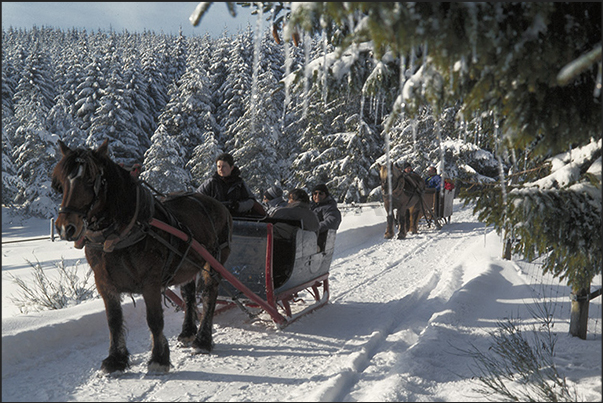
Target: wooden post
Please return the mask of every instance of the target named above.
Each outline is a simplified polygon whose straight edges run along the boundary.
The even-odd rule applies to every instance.
[[[572,288],[571,303],[570,326],[570,335],[577,337],[586,340],[589,308],[589,300],[590,286],[583,288]]]

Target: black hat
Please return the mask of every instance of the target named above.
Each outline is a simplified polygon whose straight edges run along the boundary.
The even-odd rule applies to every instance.
[[[411,168],[411,164],[409,162],[405,162],[403,165],[403,169],[410,168]]]
[[[281,197],[283,193],[282,189],[277,186],[271,186],[264,194],[264,196],[269,200],[273,200],[274,198]]]
[[[324,192],[326,196],[329,196],[329,192],[326,185],[324,184],[318,184],[313,188],[312,192],[316,191],[320,191]]]

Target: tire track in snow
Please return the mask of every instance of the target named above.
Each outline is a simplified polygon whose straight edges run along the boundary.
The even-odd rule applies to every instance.
[[[371,357],[364,367],[359,369],[355,382],[346,389],[342,389],[337,397],[339,401],[368,401],[377,399],[387,401],[415,401],[419,397],[397,396],[401,384],[412,384],[414,389],[418,389],[416,383],[408,380],[409,376],[398,373],[400,366],[410,350],[420,342],[434,314],[441,311],[450,295],[444,300],[437,297],[442,294],[441,289],[460,288],[463,271],[461,267],[457,265],[450,268],[435,270],[425,284],[400,301],[398,312],[383,338],[381,343],[375,348]],[[395,388],[391,388],[391,379],[387,377],[376,382],[372,380],[370,374],[375,373],[390,373],[397,379]],[[459,239],[451,250],[440,258],[438,262],[444,262],[450,259],[454,252],[467,243],[465,239]],[[415,391],[411,396],[421,395],[421,391]],[[413,312],[409,317],[405,312]],[[425,385],[426,388],[433,385]]]
[[[312,378],[327,380],[316,382],[306,382],[284,399],[286,401],[343,401],[350,393],[358,383],[367,367],[369,367],[375,355],[383,350],[383,346],[387,339],[400,325],[400,320],[406,311],[411,310],[417,305],[423,303],[438,283],[439,276],[435,272],[417,289],[396,302],[388,308],[388,312],[398,313],[391,316],[388,322],[380,322],[378,328],[372,331],[368,339],[359,344],[357,338],[349,340],[338,350],[342,352],[353,351],[346,356],[335,354],[328,363],[324,364],[324,368],[340,367],[333,375],[316,375]]]

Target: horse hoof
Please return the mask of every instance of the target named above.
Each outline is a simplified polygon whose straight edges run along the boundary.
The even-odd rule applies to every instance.
[[[195,338],[195,335],[189,336],[185,336],[181,334],[181,335],[178,336],[179,345],[182,347],[190,347]]]
[[[170,367],[169,363],[168,365],[161,364],[154,362],[148,364],[148,368],[147,372],[150,374],[164,374],[169,372]]]
[[[208,355],[212,352],[211,351],[205,348],[193,347],[193,354],[197,355],[200,354]]]
[[[129,367],[128,356],[122,357],[109,356],[102,362],[101,369],[104,373],[110,374],[119,371],[123,372]]]
[[[393,238],[393,235],[389,234],[385,234],[384,237],[385,239],[389,239]]]
[[[192,344],[194,354],[210,354],[212,349],[213,345],[210,341],[210,343],[201,343],[197,340],[194,340]]]

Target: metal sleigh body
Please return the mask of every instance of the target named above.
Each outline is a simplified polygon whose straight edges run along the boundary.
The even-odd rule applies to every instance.
[[[323,252],[318,250],[316,234],[297,228],[293,239],[285,241],[274,238],[272,222],[235,219],[233,223],[233,236],[229,258],[224,267],[201,245],[193,239],[191,247],[205,259],[223,278],[220,288],[217,313],[238,305],[248,312],[245,307],[260,308],[267,313],[278,327],[282,328],[301,317],[327,304],[329,297],[328,274],[334,250],[336,231],[330,229]],[[302,303],[303,308],[294,312],[291,303],[298,301],[298,292],[307,290],[315,300],[311,303]],[[164,223],[155,220],[151,224],[185,240],[187,235]],[[181,299],[172,289],[166,289],[165,294],[174,304],[185,307]]]

